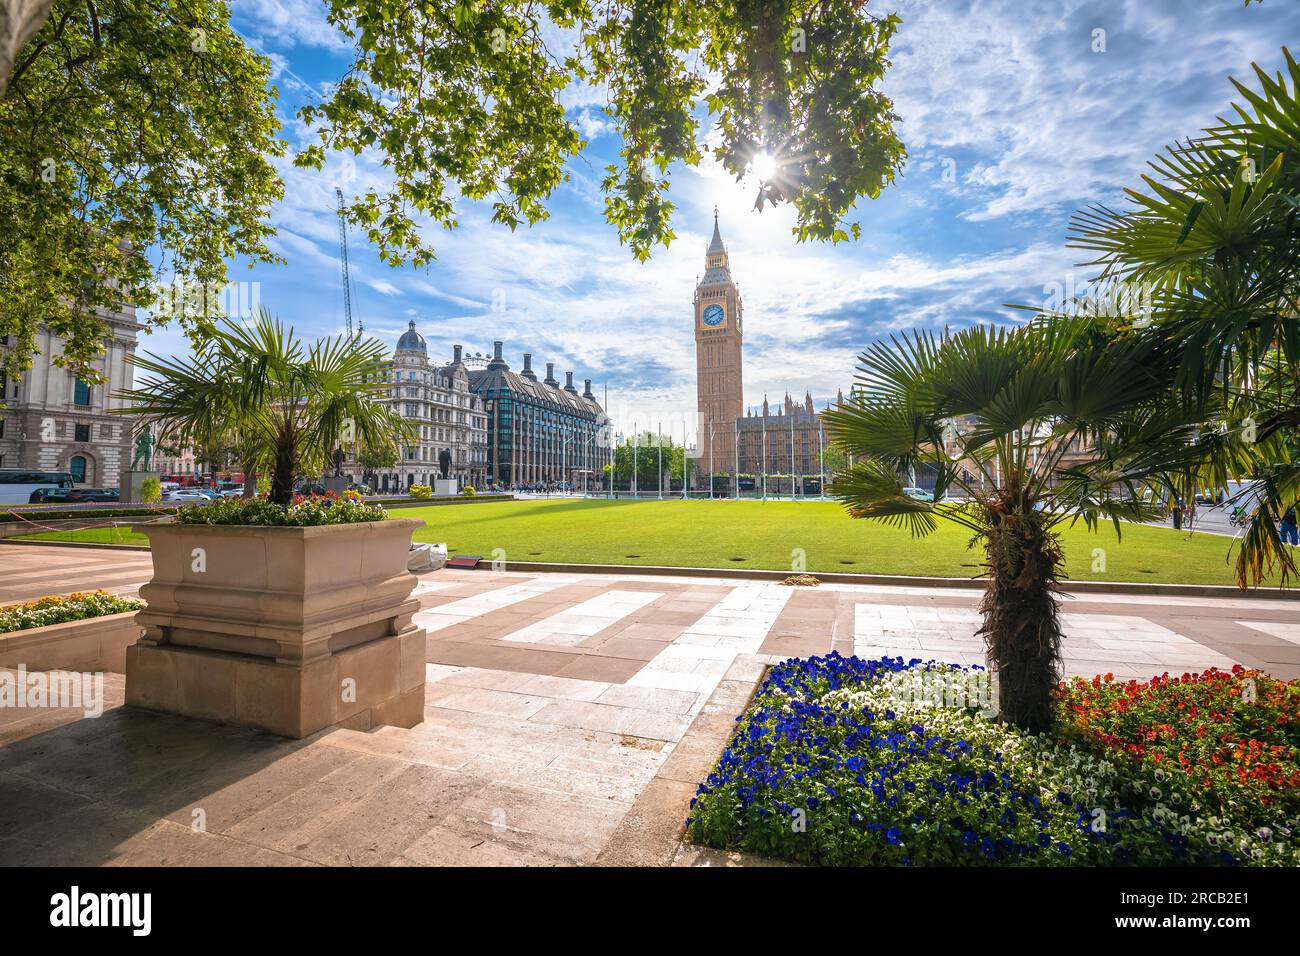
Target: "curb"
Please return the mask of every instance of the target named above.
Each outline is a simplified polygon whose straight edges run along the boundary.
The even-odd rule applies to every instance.
[[[122,544],[44,540],[26,540],[11,538],[0,539],[0,545],[11,545],[33,547],[45,546],[69,548],[88,548],[147,552],[151,549],[147,546]]]
[[[1061,588],[1070,593],[1231,598],[1255,598],[1279,600],[1300,600],[1300,589],[1239,589],[1233,586],[1165,584],[1138,582],[1064,581]],[[780,582],[795,572],[760,569],[743,569],[625,565],[584,564],[505,561],[503,570],[541,573],[550,572],[596,574],[634,574],[742,579]],[[985,578],[957,578],[806,571],[821,582],[878,586],[939,588],[983,590]]]
[[[1300,602],[1300,589],[1242,589],[1220,585],[1190,585],[1126,582],[1065,581],[1062,590],[1077,594],[1105,594],[1203,598],[1260,599]],[[634,575],[723,578],[780,582],[795,572],[774,570],[626,565],[580,564],[506,561],[503,570],[517,572]],[[943,588],[961,590],[983,590],[984,579],[861,574],[838,572],[805,572],[826,583],[895,587]],[[7,545],[113,549],[128,551],[150,551],[147,546],[120,544],[18,539],[0,539],[0,544]]]

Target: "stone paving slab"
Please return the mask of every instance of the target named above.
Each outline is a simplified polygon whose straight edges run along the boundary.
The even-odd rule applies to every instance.
[[[124,708],[122,675],[106,675],[106,713],[92,720],[73,707],[0,710],[0,864],[162,865],[745,865],[756,861],[681,847],[681,828],[694,787],[711,766],[766,667],[787,657],[832,651],[984,664],[977,589],[835,585],[800,589],[763,581],[648,575],[596,575],[444,570],[420,576],[418,621],[429,628],[425,721],[413,729],[332,730],[301,741]],[[1290,602],[1067,594],[1062,609],[1066,673],[1142,678],[1240,662],[1287,678],[1300,676],[1300,625]],[[133,594],[151,572],[148,553],[0,545],[0,602],[93,588],[109,580],[117,593]]]

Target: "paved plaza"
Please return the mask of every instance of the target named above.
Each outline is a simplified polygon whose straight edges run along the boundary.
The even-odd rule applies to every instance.
[[[93,720],[70,708],[0,712],[0,864],[689,864],[728,862],[726,857],[681,847],[679,836],[690,798],[769,663],[819,653],[898,655],[982,665],[976,589],[825,584],[810,588],[729,578],[444,570],[420,575],[418,624],[428,630],[425,722],[412,729],[330,730],[299,741],[121,707],[122,677],[108,674],[109,711]],[[1300,677],[1300,625],[1293,600],[1090,593],[1063,600],[1066,672],[1140,678],[1242,663],[1287,678]],[[151,574],[148,553],[0,544],[0,603],[98,587],[129,595]]]

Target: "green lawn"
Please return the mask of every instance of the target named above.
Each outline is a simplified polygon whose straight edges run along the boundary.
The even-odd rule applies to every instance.
[[[505,502],[462,507],[447,506],[394,509],[391,515],[424,519],[428,524],[414,535],[418,541],[446,542],[452,551],[492,558],[495,549],[504,549],[506,560],[732,568],[790,569],[797,548],[805,553],[807,570],[911,575],[972,576],[980,572],[981,552],[968,550],[969,532],[945,523],[932,536],[914,540],[907,532],[879,522],[849,519],[838,504],[817,502],[699,501],[612,501],[593,499],[555,499]],[[1127,525],[1120,541],[1109,526],[1093,535],[1081,526],[1062,532],[1070,577],[1077,579],[1177,583],[1232,584],[1228,537],[1205,534],[1188,535],[1163,528]],[[27,537],[105,543],[148,543],[125,529],[98,529],[91,531],[45,533]],[[1105,549],[1105,571],[1092,571],[1095,548]]]

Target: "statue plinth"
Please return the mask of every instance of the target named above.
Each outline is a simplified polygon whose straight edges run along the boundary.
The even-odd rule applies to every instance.
[[[433,493],[437,496],[454,496],[459,494],[458,480],[454,478],[440,478],[435,478]]]
[[[129,469],[122,472],[120,478],[120,493],[119,502],[124,503],[138,503],[142,501],[142,487],[145,481],[151,478],[157,479],[160,475],[155,471],[141,471]]]

